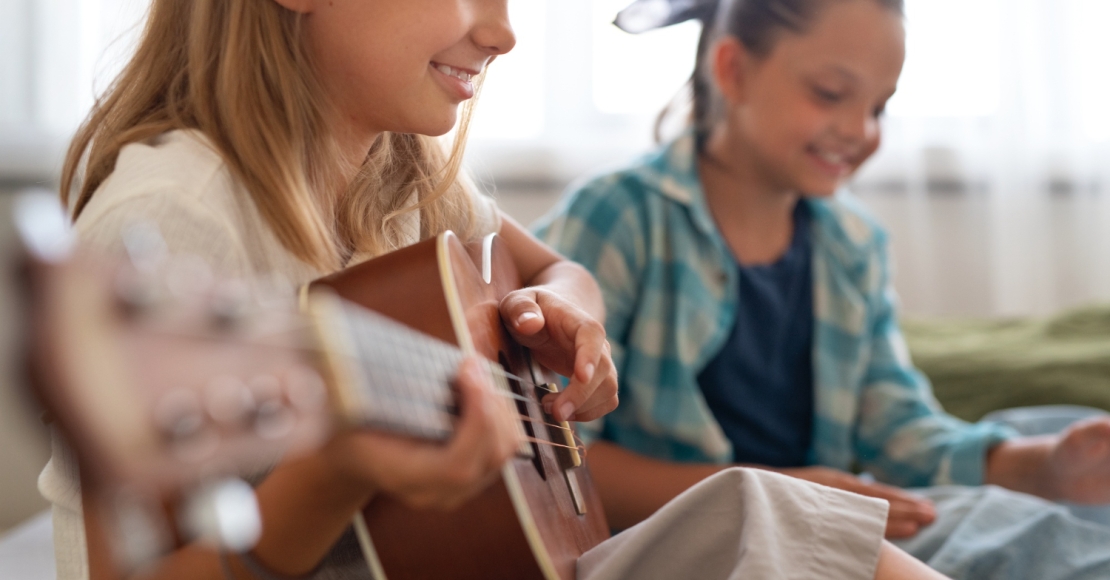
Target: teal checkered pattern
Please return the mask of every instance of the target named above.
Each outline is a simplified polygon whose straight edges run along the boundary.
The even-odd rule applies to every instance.
[[[650,456],[666,460],[728,463],[732,458],[731,446],[704,400],[695,377],[724,345],[737,313],[737,267],[706,206],[697,173],[693,136],[689,133],[629,168],[594,179],[572,190],[538,226],[538,234],[562,253],[587,267],[596,276],[603,292],[608,315],[606,325],[620,377],[620,407],[603,419],[583,426],[587,441],[603,438]],[[897,321],[884,231],[854,198],[844,192],[830,200],[807,200],[811,210],[815,323],[814,349],[815,411],[811,463],[847,470],[862,469],[887,482],[904,486],[982,483],[986,451],[1015,433],[997,424],[968,424],[944,413],[934,398],[928,380],[913,367]]]

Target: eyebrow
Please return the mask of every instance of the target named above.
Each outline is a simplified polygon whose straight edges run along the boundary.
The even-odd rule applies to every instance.
[[[834,72],[852,82],[857,82],[861,79],[856,74],[842,65],[834,64],[832,65],[827,65],[823,68]]]
[[[832,64],[821,67],[826,71],[830,71],[835,73],[849,81],[858,84],[860,81],[860,77],[848,68],[838,64]],[[884,100],[888,100],[893,97],[897,90],[897,85],[895,87],[889,90],[887,95]]]

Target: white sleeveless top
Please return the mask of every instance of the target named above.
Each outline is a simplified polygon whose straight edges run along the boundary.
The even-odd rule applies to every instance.
[[[157,225],[171,255],[191,254],[201,258],[222,275],[245,280],[279,280],[292,295],[302,285],[325,274],[294,256],[282,246],[229,168],[202,133],[194,130],[175,130],[147,142],[127,145],[121,150],[113,173],[102,183],[74,225],[83,245],[111,252],[122,251],[122,230],[140,220]],[[89,578],[77,462],[55,436],[53,454],[39,478],[39,492],[52,503],[58,580],[83,580]],[[477,195],[475,201],[481,232],[496,232],[500,222],[495,204],[489,197]],[[405,215],[408,244],[418,241],[420,232],[418,211]]]

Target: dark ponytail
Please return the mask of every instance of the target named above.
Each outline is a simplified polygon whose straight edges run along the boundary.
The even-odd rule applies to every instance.
[[[698,150],[702,151],[710,133],[720,114],[718,101],[711,74],[710,49],[723,34],[735,37],[755,56],[768,56],[782,32],[804,33],[816,17],[821,9],[831,2],[849,0],[719,0],[715,10],[705,10],[698,15],[703,27],[698,46],[694,71],[687,85],[691,89],[693,105],[692,122],[697,136]],[[872,0],[902,15],[904,11],[904,0]],[[658,139],[662,124],[672,111],[673,102],[660,114],[656,124],[656,135]]]

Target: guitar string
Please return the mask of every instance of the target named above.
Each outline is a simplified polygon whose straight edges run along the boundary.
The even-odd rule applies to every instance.
[[[441,405],[431,397],[399,397],[393,394],[390,399],[399,403],[415,404],[444,410],[448,410],[456,407],[451,405]],[[547,412],[540,403],[517,393],[502,388],[493,390],[495,395],[524,403],[533,407]],[[367,374],[376,376],[388,375],[390,380],[397,378],[413,378],[411,373],[397,370],[388,365],[379,365]],[[539,390],[556,393],[559,392],[524,380],[491,364],[490,372],[507,378],[511,378]],[[435,377],[417,383],[425,388],[439,382]],[[543,422],[544,425],[562,430],[567,430],[573,432],[573,429],[559,425]],[[350,357],[360,361],[365,359],[351,355]],[[438,395],[440,392],[435,392],[431,395]]]

